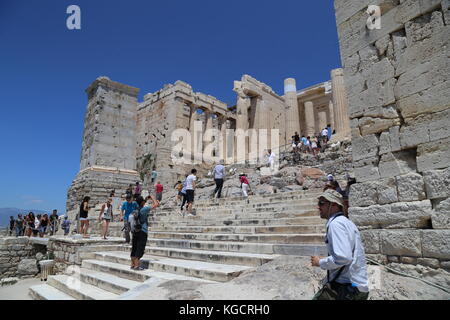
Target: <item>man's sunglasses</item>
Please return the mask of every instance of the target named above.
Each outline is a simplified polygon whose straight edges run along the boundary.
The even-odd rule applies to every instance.
[[[318,206],[322,206],[330,202],[321,200],[319,201],[318,202]]]

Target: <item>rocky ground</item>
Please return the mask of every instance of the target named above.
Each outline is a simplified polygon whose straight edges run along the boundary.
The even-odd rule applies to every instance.
[[[298,160],[294,161],[295,155],[289,151],[280,155],[280,169],[276,174],[268,176],[264,175],[260,167],[256,166],[248,166],[242,167],[230,166],[226,167],[227,173],[223,186],[222,197],[237,197],[243,195],[240,188],[239,173],[245,173],[250,183],[251,191],[255,194],[259,195],[308,189],[322,189],[327,182],[327,174],[333,174],[343,188],[346,184],[346,174],[353,175],[352,167],[351,146],[350,141],[345,141],[341,143],[334,144],[330,143],[325,151],[315,156],[303,152]],[[202,200],[211,198],[215,188],[215,183],[213,177],[199,177],[195,197],[196,200]],[[161,207],[168,207],[174,204],[177,192],[171,188],[166,186]]]
[[[252,271],[247,271],[237,278],[227,283],[219,284],[200,284],[187,281],[170,281],[160,284],[157,289],[153,288],[143,292],[134,299],[200,300],[310,300],[320,287],[320,282],[327,274],[319,268],[311,267],[309,257],[283,256]],[[369,276],[372,288],[368,300],[450,300],[450,294],[444,291],[429,285],[421,281],[389,272],[382,267],[376,266],[368,266]],[[412,275],[420,275],[427,280],[450,288],[450,274],[442,270],[434,270],[420,266],[402,265],[393,264],[389,266]]]

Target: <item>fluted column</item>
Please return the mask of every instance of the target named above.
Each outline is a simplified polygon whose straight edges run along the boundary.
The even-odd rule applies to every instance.
[[[334,106],[332,101],[329,101],[328,112],[329,117],[328,119],[328,123],[326,124],[330,124],[333,131],[335,129],[334,114]]]
[[[306,136],[314,136],[315,130],[315,126],[314,107],[313,102],[309,101],[308,101],[304,103],[305,111],[305,116],[306,132]]]
[[[296,132],[300,133],[300,130],[299,109],[297,97],[296,81],[292,78],[289,78],[284,81],[285,102],[287,106],[286,115],[286,125],[285,130],[287,142],[291,140],[290,139]]]
[[[348,111],[348,101],[345,86],[344,80],[343,69],[335,69],[331,71],[332,88],[334,111],[334,117],[336,132],[337,136],[341,139],[345,138],[350,136],[350,125]]]
[[[239,94],[237,100],[237,119],[236,128],[239,129],[247,130],[248,128],[248,109],[250,105],[250,98],[246,96]]]
[[[325,110],[318,112],[319,128],[319,132],[321,132],[325,127],[326,129],[327,123],[327,115]]]

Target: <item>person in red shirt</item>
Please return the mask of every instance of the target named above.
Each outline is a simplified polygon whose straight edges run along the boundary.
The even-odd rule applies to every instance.
[[[157,201],[161,201],[162,199],[163,186],[159,180],[155,186],[156,198]]]
[[[246,198],[248,197],[249,183],[249,182],[246,175],[243,173],[242,172],[239,176],[239,180],[240,178],[242,192],[244,197]]]

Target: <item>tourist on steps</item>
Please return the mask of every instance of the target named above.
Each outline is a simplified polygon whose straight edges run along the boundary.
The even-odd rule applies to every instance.
[[[46,234],[48,226],[50,221],[47,214],[45,214],[41,217],[40,221],[39,232],[39,237],[43,238],[45,234]]]
[[[102,205],[99,216],[99,221],[102,225],[102,234],[103,239],[107,239],[108,230],[109,228],[109,224],[113,219],[113,212],[112,199],[108,198],[107,202]]]
[[[14,228],[15,220],[13,216],[10,216],[9,227],[9,236],[13,236],[12,235]]]
[[[248,197],[249,183],[249,182],[246,175],[243,173],[242,172],[239,176],[239,181],[240,179],[242,193],[244,198],[246,198]]]
[[[181,193],[181,191],[183,188],[183,184],[180,180],[174,185],[174,189],[177,191],[176,204],[177,206],[180,205],[181,202],[183,197]]]
[[[185,179],[182,183],[182,188],[180,192],[182,196],[181,211],[181,215],[185,216],[184,215],[184,211],[183,213],[184,207],[184,206],[187,202],[186,188],[187,182],[187,177],[190,175],[186,175]]]
[[[213,196],[214,198],[217,193],[217,198],[221,198],[221,194],[224,182],[225,172],[225,168],[223,165],[223,161],[221,160],[214,168],[212,172],[213,173],[216,186]]]
[[[124,225],[122,231],[124,231],[124,235],[126,243],[130,243],[130,226],[128,220],[129,216],[132,212],[138,208],[138,206],[137,202],[133,201],[131,194],[126,196],[126,201],[122,203],[121,212],[121,219],[124,223]]]
[[[67,215],[64,216],[64,220],[61,224],[61,227],[64,231],[64,236],[66,236],[68,235],[70,231],[70,227],[71,221],[69,220]]]
[[[24,219],[23,219],[21,214],[19,214],[17,219],[15,220],[14,225],[16,236],[16,237],[23,236]]]
[[[158,201],[162,201],[163,188],[164,190],[163,186],[160,181],[157,181],[157,184],[155,186],[155,190],[156,200]]]
[[[196,183],[195,182],[197,179],[196,175],[197,171],[196,169],[192,169],[191,171],[191,175],[189,175],[186,179],[186,196],[188,205],[187,206],[188,216],[193,216],[192,212],[192,208],[194,200],[194,191],[196,187]]]
[[[334,190],[329,189],[322,193],[318,198],[318,208],[320,212],[320,217],[327,220],[325,242],[327,246],[329,256],[325,257],[311,256],[311,262],[312,266],[319,267],[324,270],[327,270],[327,276],[324,280],[323,287],[313,298],[313,300],[367,300],[368,296],[368,279],[364,248],[361,241],[360,233],[355,224],[344,216],[343,209],[344,204],[342,195]]]
[[[89,228],[89,222],[88,217],[89,205],[90,197],[86,196],[85,196],[80,206],[79,214],[80,228],[78,232],[83,235],[84,239],[89,237],[87,233]]]
[[[151,210],[159,206],[159,202],[152,198],[154,197],[149,196],[148,199],[152,201],[152,207],[146,206],[145,207],[146,201],[143,197],[138,197],[136,200],[138,207],[139,212],[138,217],[141,226],[139,230],[133,233],[132,238],[132,247],[130,256],[131,258],[131,269],[138,271],[145,270],[140,265],[140,260],[144,254],[147,241],[148,233],[148,217]]]
[[[134,190],[134,196],[136,200],[139,196],[141,196],[142,188],[140,184],[138,183],[140,182],[136,182],[136,186]]]
[[[58,216],[57,211],[55,208],[52,212],[52,213],[49,218],[50,220],[50,236],[55,235],[58,230]]]

